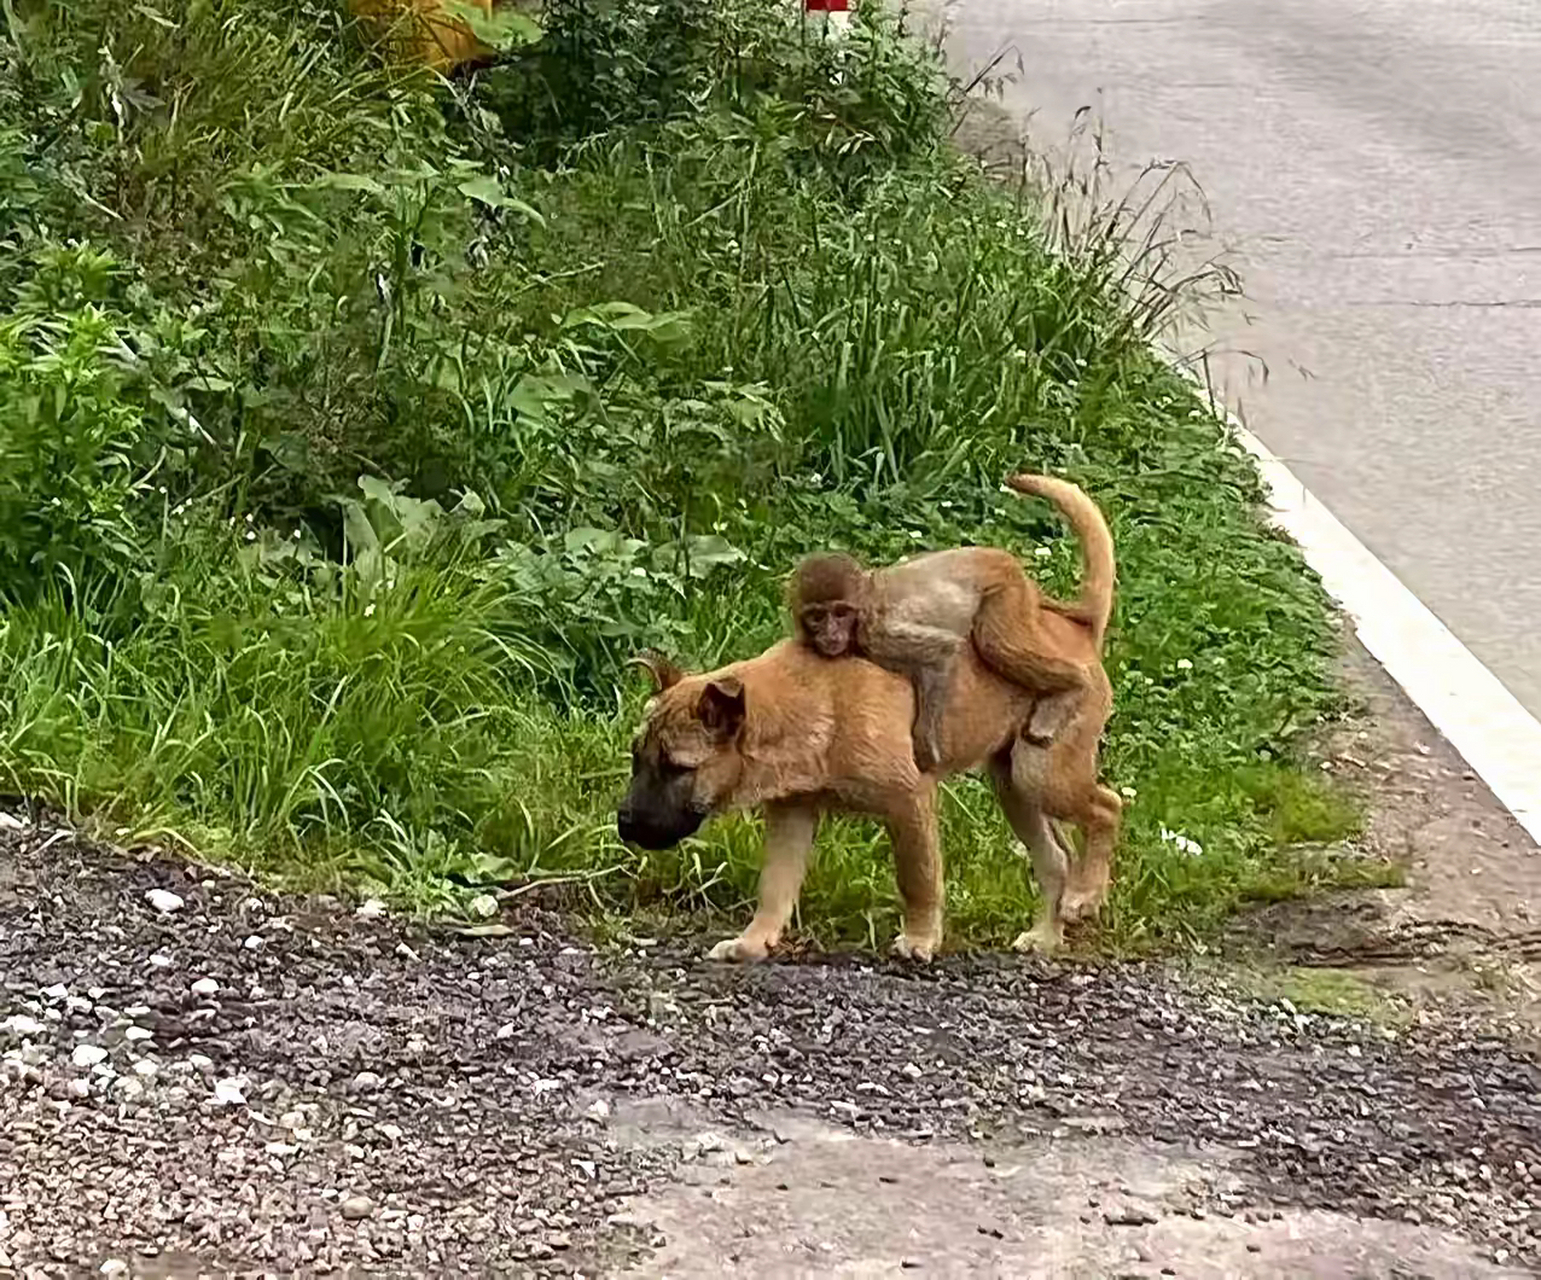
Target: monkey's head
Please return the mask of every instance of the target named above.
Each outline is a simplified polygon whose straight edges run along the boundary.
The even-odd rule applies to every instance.
[[[834,658],[856,652],[859,625],[867,591],[869,575],[855,559],[842,553],[823,553],[805,558],[794,571],[789,584],[789,601],[799,639],[824,657]]]

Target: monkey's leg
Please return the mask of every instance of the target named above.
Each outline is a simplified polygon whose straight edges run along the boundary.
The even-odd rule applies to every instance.
[[[1009,681],[1041,695],[1066,694],[1077,700],[1089,689],[1092,678],[1085,664],[1056,654],[1039,624],[1040,608],[1035,590],[1018,571],[1004,576],[983,595],[972,629],[973,642],[984,662]],[[1073,707],[1062,723],[1078,713]]]
[[[940,727],[953,664],[967,637],[933,625],[890,618],[886,620],[880,631],[868,637],[865,651],[868,657],[886,668],[907,675],[911,680],[916,702],[915,715],[912,725],[912,747],[917,766],[923,772],[929,771],[940,759]]]
[[[917,766],[923,774],[935,767],[942,757],[940,742],[941,728],[956,657],[952,655],[919,668],[912,677],[916,698],[916,714],[912,729],[912,745]]]

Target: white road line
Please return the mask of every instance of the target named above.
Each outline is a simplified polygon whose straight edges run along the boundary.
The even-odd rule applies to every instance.
[[[1256,458],[1270,493],[1275,522],[1295,539],[1308,562],[1353,621],[1359,639],[1535,841],[1541,844],[1541,724],[1423,603],[1341,523],[1260,440],[1233,418],[1229,419],[1238,443]]]

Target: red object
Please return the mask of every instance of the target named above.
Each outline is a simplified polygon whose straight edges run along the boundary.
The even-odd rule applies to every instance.
[[[849,0],[805,0],[805,12],[849,12]]]

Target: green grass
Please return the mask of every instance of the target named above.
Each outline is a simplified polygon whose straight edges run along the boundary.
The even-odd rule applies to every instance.
[[[1407,1000],[1396,997],[1366,976],[1350,970],[1316,967],[1289,966],[1258,969],[1233,968],[1226,971],[1224,978],[1257,999],[1270,1002],[1288,1001],[1299,1012],[1352,1018],[1390,1028],[1404,1027],[1413,1021],[1415,1010]]]
[[[11,783],[127,836],[158,837],[298,880],[386,892],[423,908],[452,907],[477,888],[560,877],[603,911],[736,911],[753,891],[759,839],[753,818],[724,819],[679,851],[651,856],[618,845],[612,819],[643,694],[622,664],[646,644],[703,666],[754,653],[781,633],[779,583],[798,554],[834,545],[878,559],[976,540],[1014,548],[1052,590],[1071,589],[1077,551],[1051,513],[998,491],[1009,469],[1067,473],[1099,498],[1118,538],[1122,584],[1109,662],[1119,698],[1104,757],[1109,783],[1133,793],[1104,940],[1123,947],[1163,946],[1210,930],[1250,901],[1378,879],[1383,869],[1324,849],[1355,830],[1356,810],[1297,760],[1307,734],[1336,710],[1329,607],[1295,550],[1259,525],[1257,477],[1209,408],[1150,351],[1170,316],[1212,280],[1162,281],[1158,238],[1117,200],[1070,216],[1077,190],[997,185],[944,146],[948,88],[934,60],[870,8],[849,43],[828,44],[764,6],[550,4],[542,42],[455,86],[377,68],[333,5],[212,0],[183,11],[18,1],[0,45],[0,669],[0,762]],[[954,939],[992,945],[1015,934],[1030,910],[1028,877],[981,783],[950,783],[944,829]],[[892,933],[896,905],[887,848],[870,825],[838,821],[822,836],[803,914],[822,941],[873,942]]]

